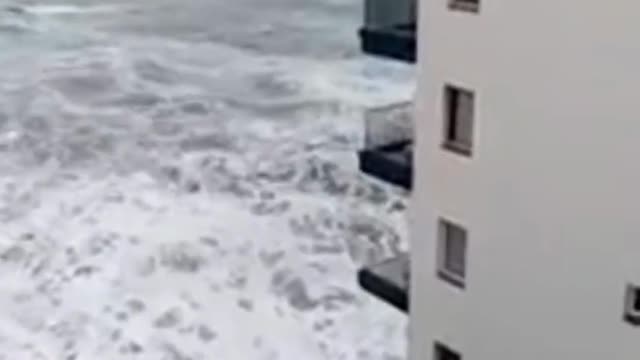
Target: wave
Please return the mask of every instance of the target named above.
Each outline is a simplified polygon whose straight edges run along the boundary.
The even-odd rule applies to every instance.
[[[411,70],[380,61],[357,58],[346,61],[276,55],[218,43],[198,43],[121,30],[119,16],[104,15],[118,31],[105,30],[91,13],[117,11],[116,6],[33,5],[0,9],[0,24],[9,24],[5,31],[27,31],[35,25],[43,27],[36,36],[2,36],[0,87],[0,180],[0,271],[5,274],[0,299],[0,358],[23,359],[68,358],[208,358],[194,353],[214,354],[221,359],[337,359],[391,358],[405,349],[404,316],[360,293],[355,278],[355,267],[405,250],[404,195],[358,175],[355,153],[362,139],[362,108],[405,99],[412,91]],[[153,12],[158,0],[141,1]],[[183,0],[204,3],[224,0]]]
[[[122,7],[111,5],[85,6],[81,6],[68,4],[68,5],[61,4],[59,5],[33,5],[21,7],[19,6],[13,6],[6,8],[17,13],[27,13],[43,15],[62,15],[77,14],[100,13],[116,12],[122,10]]]

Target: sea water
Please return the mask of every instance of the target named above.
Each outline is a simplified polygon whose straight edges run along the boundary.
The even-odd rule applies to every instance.
[[[407,317],[359,290],[355,271],[362,265],[406,249],[406,194],[358,174],[356,152],[363,144],[363,109],[409,99],[413,91],[413,72],[409,66],[369,58],[359,53],[356,35],[361,13],[359,0],[189,0],[27,1],[0,1],[0,325],[0,359],[22,360],[143,359],[157,360],[404,359]]]

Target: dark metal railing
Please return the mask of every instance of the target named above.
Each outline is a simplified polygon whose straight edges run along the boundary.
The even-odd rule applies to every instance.
[[[412,187],[413,143],[413,105],[408,102],[368,110],[365,116],[365,135],[364,148],[359,154],[361,171],[382,180],[408,189]]]

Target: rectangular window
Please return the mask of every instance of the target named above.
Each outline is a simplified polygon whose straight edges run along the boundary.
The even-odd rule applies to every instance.
[[[462,356],[457,352],[442,344],[437,342],[434,347],[434,360],[462,360]]]
[[[640,287],[629,284],[627,287],[625,297],[625,305],[624,316],[625,320],[633,325],[638,326],[640,325]]]
[[[480,0],[449,0],[448,5],[450,10],[455,10],[471,12],[475,13],[479,12],[480,6]]]
[[[457,287],[464,288],[465,284],[466,268],[467,231],[461,226],[450,221],[441,219],[439,222],[437,272],[439,277]]]
[[[443,147],[456,153],[468,156],[472,155],[473,142],[474,108],[475,96],[472,91],[455,86],[447,85],[444,91],[444,136]]]

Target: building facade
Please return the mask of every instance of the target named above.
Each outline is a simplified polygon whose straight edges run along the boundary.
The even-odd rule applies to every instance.
[[[589,1],[422,0],[419,5],[418,46],[418,88],[416,93],[414,171],[411,216],[410,360],[484,360],[637,359],[640,354],[640,289],[640,168],[640,143],[639,86],[640,43],[638,39],[640,3],[624,1],[603,2]]]

